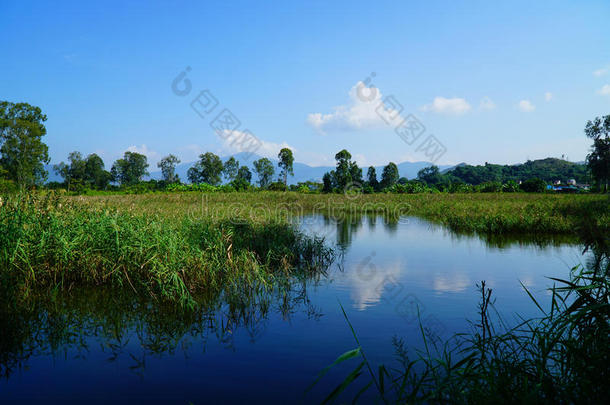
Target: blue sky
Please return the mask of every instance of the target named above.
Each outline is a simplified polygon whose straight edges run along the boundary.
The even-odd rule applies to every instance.
[[[168,2],[34,2],[0,1],[0,40],[3,52],[0,61],[0,99],[39,105],[48,115],[46,140],[53,163],[64,160],[71,150],[100,153],[108,166],[127,149],[144,152],[152,164],[170,152],[189,163],[205,150],[224,155],[237,150],[210,128],[210,121],[226,107],[242,122],[237,131],[249,130],[260,140],[259,155],[273,156],[283,146],[294,148],[296,160],[313,165],[332,164],[335,152],[346,147],[362,165],[428,160],[421,143],[433,135],[446,151],[437,157],[437,163],[513,163],[531,159],[566,156],[573,161],[584,160],[590,143],[582,134],[586,120],[610,112],[610,1],[503,2],[478,1],[461,4],[450,1],[381,2]],[[394,132],[399,120],[413,114],[425,128],[423,135],[409,145]],[[203,119],[190,106],[191,101],[205,88],[217,99],[218,107]],[[186,97],[172,93],[172,82],[187,67],[192,90]],[[398,121],[385,123],[376,112],[379,106]],[[375,96],[371,102],[356,97],[359,89]],[[404,108],[381,103],[390,95]]]

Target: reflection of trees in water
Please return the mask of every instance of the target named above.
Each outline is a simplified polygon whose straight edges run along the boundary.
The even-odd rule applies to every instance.
[[[144,370],[147,356],[171,354],[181,351],[187,356],[191,346],[203,344],[204,351],[208,339],[214,339],[228,349],[235,350],[235,336],[238,331],[245,332],[252,342],[258,340],[264,333],[271,314],[276,313],[286,320],[290,320],[292,315],[301,311],[311,318],[318,319],[321,315],[320,310],[312,305],[307,296],[307,284],[318,280],[282,280],[272,289],[260,288],[234,293],[223,293],[220,297],[198,297],[199,309],[187,309],[176,305],[141,299],[133,296],[104,289],[94,289],[66,294],[52,298],[31,299],[26,302],[17,300],[14,294],[0,290],[0,376],[7,378],[15,371],[26,366],[31,357],[62,354],[77,358],[86,358],[91,344],[99,346],[111,362],[127,356],[133,364],[130,368],[137,373]],[[133,350],[135,340],[139,349]]]
[[[539,234],[503,234],[481,233],[447,230],[453,239],[458,240],[477,238],[483,241],[488,248],[504,249],[516,246],[524,248],[529,247],[545,248],[552,247],[560,247],[564,245],[575,245],[581,242],[577,236],[569,235]]]
[[[422,219],[415,219],[415,221],[421,221],[433,230],[444,232],[456,240],[465,240],[476,238],[483,241],[487,247],[502,249],[514,246],[547,248],[548,247],[559,247],[566,244],[582,244],[587,242],[582,236],[570,235],[542,234],[511,234],[483,233],[471,231],[453,230],[445,226]],[[367,213],[359,213],[351,212],[340,215],[322,215],[323,223],[327,228],[334,227],[336,234],[336,243],[341,254],[345,254],[351,245],[354,237],[363,226],[366,219],[368,231],[374,231],[379,224],[390,234],[395,234],[399,226],[399,218],[391,214]],[[590,236],[592,232],[584,232]]]
[[[391,214],[365,213],[357,213],[352,212],[348,213],[343,213],[339,215],[322,215],[323,223],[326,227],[335,227],[336,243],[341,254],[345,254],[351,245],[354,237],[363,226],[365,219],[368,226],[368,231],[374,231],[379,222],[382,222],[385,229],[391,233],[397,232],[399,219]]]

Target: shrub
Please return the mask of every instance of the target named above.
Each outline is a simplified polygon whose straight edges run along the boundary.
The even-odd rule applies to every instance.
[[[523,191],[528,192],[544,192],[546,189],[546,182],[538,178],[533,178],[525,181],[520,185],[520,187]]]

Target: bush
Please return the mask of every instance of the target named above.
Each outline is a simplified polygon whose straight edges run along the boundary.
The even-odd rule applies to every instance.
[[[485,182],[477,186],[478,191],[486,193],[487,192],[501,192],[502,190],[502,184],[499,182]]]
[[[13,193],[17,191],[18,187],[13,181],[9,180],[1,179],[0,177],[0,192],[3,193]]]
[[[519,186],[515,181],[511,180],[507,181],[502,187],[502,191],[505,192],[518,192],[519,190]]]
[[[287,191],[287,187],[284,183],[277,181],[278,182],[274,182],[269,185],[268,190],[273,191]]]
[[[523,182],[520,186],[521,189],[526,192],[544,192],[546,189],[546,182],[538,178],[533,178]]]

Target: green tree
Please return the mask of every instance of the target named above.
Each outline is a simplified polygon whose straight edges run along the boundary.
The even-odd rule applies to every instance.
[[[417,173],[417,178],[422,181],[429,185],[436,185],[442,182],[442,176],[440,172],[438,166],[433,165],[422,169]]]
[[[48,147],[41,139],[46,133],[46,129],[43,123],[48,118],[42,112],[40,108],[24,103],[13,103],[6,101],[1,101],[0,106],[0,170],[9,179],[24,187],[43,183],[46,179],[47,173],[44,169],[44,164],[49,162]]]
[[[223,173],[227,181],[231,181],[235,179],[238,174],[239,163],[234,157],[230,157],[224,164],[223,171]]]
[[[350,164],[350,174],[352,183],[356,183],[360,185],[362,185],[363,181],[362,174],[362,169],[358,167],[357,163],[355,161],[351,161]]]
[[[112,179],[122,185],[131,185],[136,184],[141,181],[142,177],[148,174],[147,167],[148,169],[147,156],[134,152],[126,151],[123,158],[116,160],[111,169]]]
[[[86,162],[80,152],[74,151],[68,155],[68,163],[61,162],[53,166],[53,170],[64,179],[68,191],[75,187],[77,188],[84,186],[86,174]]]
[[[85,180],[90,187],[102,190],[106,189],[111,179],[111,175],[109,171],[104,170],[105,165],[102,159],[97,154],[93,153],[88,155],[85,161]]]
[[[238,170],[236,175],[234,179],[230,184],[237,190],[247,190],[250,185],[252,174],[247,166],[241,166]]]
[[[384,167],[382,174],[380,186],[383,189],[387,188],[393,185],[397,182],[399,178],[399,174],[398,169],[396,163],[391,162]]]
[[[367,175],[367,181],[369,186],[373,188],[373,190],[378,191],[379,187],[379,183],[377,179],[376,171],[375,167],[371,166],[368,168]]]
[[[180,161],[177,157],[171,154],[162,159],[158,162],[157,167],[161,169],[164,181],[167,183],[179,183],[180,181],[179,176],[175,173],[176,165],[180,163]]]
[[[347,150],[344,149],[335,154],[336,166],[334,177],[336,183],[336,187],[343,189],[350,184],[362,184],[362,169],[358,167],[357,163],[351,160],[352,156]]]
[[[346,185],[352,182],[351,172],[350,168],[351,158],[351,154],[347,150],[343,149],[336,154],[335,157],[336,162],[335,177],[337,184],[337,188],[344,189]]]
[[[196,183],[200,183],[201,182],[200,175],[199,162],[196,162],[194,166],[190,167],[187,172],[187,177],[189,181],[190,182],[194,184]]]
[[[236,179],[247,182],[249,185],[251,182],[252,174],[250,170],[247,166],[241,166],[238,171],[237,174]]]
[[[280,175],[283,180],[284,185],[288,184],[287,183],[287,175],[293,175],[293,165],[294,159],[292,151],[288,148],[282,148],[278,154],[278,158],[279,160],[278,165],[281,170]]]
[[[62,177],[67,186],[69,192],[70,188],[71,179],[70,172],[70,166],[64,162],[63,161],[59,163],[54,165],[53,164],[53,169],[56,174]]]
[[[221,174],[223,170],[223,164],[221,159],[216,154],[209,152],[200,155],[200,160],[192,167],[188,171],[188,178],[193,183],[199,183],[204,182],[213,185],[218,185],[221,180]]]
[[[585,135],[593,140],[592,151],[587,155],[587,164],[591,171],[592,175],[601,189],[608,192],[608,183],[610,179],[610,114],[603,117],[597,117],[592,121],[588,121],[585,128]]]
[[[267,158],[262,158],[253,162],[255,172],[257,173],[259,186],[262,188],[268,187],[272,180],[275,170],[273,165],[271,161]]]
[[[323,186],[322,191],[325,193],[331,193],[333,190],[333,177],[332,173],[335,171],[331,171],[333,172],[328,172],[323,175]]]

